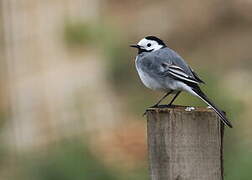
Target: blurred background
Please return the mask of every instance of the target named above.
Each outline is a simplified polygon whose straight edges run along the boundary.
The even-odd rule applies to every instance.
[[[154,35],[164,39],[168,46],[180,53],[208,85],[201,88],[227,113],[235,128],[225,130],[224,160],[225,180],[252,180],[252,119],[252,82],[252,0],[211,0],[172,1],[128,0],[37,0],[0,0],[0,156],[0,179],[7,180],[57,180],[144,180],[149,179],[148,174],[146,138],[146,122],[142,114],[146,108],[154,103],[162,94],[149,90],[142,85],[136,73],[134,62],[136,51],[129,48],[129,44],[136,43],[146,35]],[[202,106],[206,106],[200,100],[184,93],[176,100],[176,104]]]

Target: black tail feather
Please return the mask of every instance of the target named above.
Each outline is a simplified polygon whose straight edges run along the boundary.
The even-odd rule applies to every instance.
[[[233,127],[230,121],[228,121],[228,120],[223,112],[208,98],[201,90],[198,86],[194,87],[191,89],[206,103],[213,108],[213,109],[218,115],[223,123],[231,128]]]

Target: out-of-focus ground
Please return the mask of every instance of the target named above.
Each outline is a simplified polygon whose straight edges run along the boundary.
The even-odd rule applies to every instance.
[[[233,130],[226,128],[225,137],[224,156],[225,180],[250,180],[252,164],[252,113],[252,70],[252,0],[242,0],[220,1],[215,0],[169,1],[131,0],[127,1],[105,0],[67,0],[41,1],[25,0],[21,1],[11,0],[0,0],[0,137],[0,155],[0,179],[65,180],[83,179],[94,180],[148,180],[146,142],[146,127],[145,118],[141,116],[146,107],[154,103],[162,94],[144,88],[136,73],[134,64],[135,50],[129,48],[129,44],[135,43],[147,35],[155,35],[165,40],[168,46],[179,52],[207,83],[202,87],[212,99],[226,111],[234,126]],[[206,106],[201,101],[184,93],[176,100],[177,104]]]

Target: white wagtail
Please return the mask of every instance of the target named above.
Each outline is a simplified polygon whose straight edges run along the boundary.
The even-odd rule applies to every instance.
[[[228,120],[225,115],[200,89],[199,84],[204,83],[199,77],[189,66],[180,55],[179,55],[174,51],[166,46],[164,42],[158,38],[154,36],[148,36],[139,41],[138,45],[132,45],[130,46],[138,49],[138,54],[135,61],[136,67],[141,80],[145,86],[151,89],[166,92],[166,94],[154,105],[150,107],[158,107],[162,100],[166,98],[170,94],[175,94],[174,98],[171,101],[167,106],[171,106],[174,101],[182,91],[185,91],[200,98],[206,103],[213,108],[220,118],[222,122],[232,128],[232,124]]]

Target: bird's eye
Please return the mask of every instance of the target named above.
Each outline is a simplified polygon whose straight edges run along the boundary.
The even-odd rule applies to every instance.
[[[151,45],[151,43],[149,43],[148,42],[147,47],[150,47]]]

